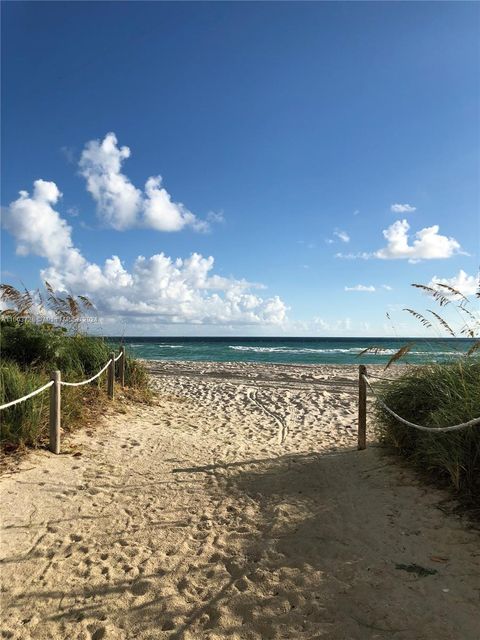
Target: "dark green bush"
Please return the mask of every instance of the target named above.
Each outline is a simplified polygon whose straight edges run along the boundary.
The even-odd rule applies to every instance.
[[[107,362],[111,348],[103,338],[81,335],[68,335],[64,329],[48,324],[42,324],[2,322],[1,341],[1,348],[2,358],[16,363],[23,367],[39,369],[48,373],[59,368],[64,379],[74,376],[72,381],[81,379],[96,372]]]
[[[47,324],[38,325],[31,323],[16,323],[11,321],[7,322],[1,321],[1,350],[2,358],[13,361],[22,366],[36,366],[41,365],[46,368],[53,367],[61,356],[65,345],[66,333],[63,329]]]

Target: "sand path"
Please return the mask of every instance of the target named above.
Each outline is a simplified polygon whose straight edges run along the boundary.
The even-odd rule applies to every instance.
[[[355,450],[355,370],[346,368],[216,365],[154,364],[152,381],[159,394],[156,406],[117,407],[93,433],[80,432],[69,442],[70,452],[59,456],[37,451],[24,461],[22,471],[1,478],[2,522],[2,638],[61,640],[140,639],[213,640],[314,639],[475,640],[479,639],[480,549],[478,533],[438,507],[445,494],[420,485],[411,472],[394,463],[374,446],[361,453]],[[426,569],[426,576],[406,570],[412,564]]]

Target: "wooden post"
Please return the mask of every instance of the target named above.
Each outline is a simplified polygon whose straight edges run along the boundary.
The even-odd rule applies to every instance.
[[[121,346],[121,357],[119,361],[119,375],[121,387],[124,388],[125,384],[125,375],[126,361],[125,346]]]
[[[115,370],[115,353],[111,351],[110,356],[111,362],[110,360],[109,366],[107,370],[108,375],[107,378],[107,392],[110,399],[114,400],[114,392]]]
[[[54,383],[50,388],[50,409],[49,442],[50,451],[56,454],[60,454],[60,439],[61,417],[61,372],[57,370],[52,372],[51,379]]]
[[[366,405],[367,395],[367,389],[365,380],[363,376],[367,374],[367,370],[365,365],[359,365],[359,387],[358,410],[358,450],[362,450],[366,449],[366,423],[367,409]]]

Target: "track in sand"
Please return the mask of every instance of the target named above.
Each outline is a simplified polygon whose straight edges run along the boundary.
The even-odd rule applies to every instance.
[[[126,413],[112,411],[93,433],[79,432],[70,442],[70,452],[56,457],[42,451],[29,455],[19,473],[5,474],[0,481],[2,512],[2,637],[20,640],[267,640],[478,640],[480,556],[478,533],[437,507],[446,494],[421,485],[410,471],[388,458],[376,447],[356,452],[354,368],[250,366],[154,362],[151,375],[158,402],[152,407],[114,405]],[[423,567],[432,573],[420,575],[414,567]]]

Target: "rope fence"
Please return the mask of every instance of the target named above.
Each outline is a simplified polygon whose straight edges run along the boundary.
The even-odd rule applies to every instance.
[[[0,410],[13,406],[39,394],[54,384],[52,380],[41,387],[22,397],[15,400],[9,402],[1,406]]]
[[[105,366],[96,374],[90,378],[86,380],[78,382],[72,383],[73,382],[60,381],[61,386],[69,386],[73,387],[82,386],[91,382],[100,376],[109,366],[111,362],[111,360],[109,360]]]
[[[52,372],[50,381],[41,387],[22,397],[4,404],[0,406],[0,410],[11,407],[27,400],[37,395],[50,388],[49,436],[49,450],[56,454],[60,453],[61,409],[61,386],[77,387],[85,385],[92,382],[107,370],[107,393],[109,398],[113,401],[115,390],[115,363],[120,361],[118,369],[120,383],[122,388],[125,386],[125,370],[126,362],[125,347],[122,346],[119,354],[116,357],[114,352],[111,352],[109,360],[103,368],[89,379],[78,382],[72,382],[62,381],[61,376],[61,372],[57,370]]]
[[[370,373],[368,375],[369,378],[374,378],[379,380],[382,381],[394,382],[398,380],[395,378],[391,378],[377,375]]]
[[[358,449],[362,450],[366,448],[366,425],[367,407],[366,403],[367,397],[367,386],[373,394],[377,402],[383,409],[401,423],[412,428],[430,433],[449,432],[475,426],[480,424],[480,417],[459,424],[443,427],[429,427],[411,422],[402,417],[392,410],[382,399],[375,390],[370,382],[369,377],[389,381],[395,381],[394,379],[371,375],[367,376],[367,370],[365,365],[360,365],[359,370],[359,395],[358,418]]]
[[[0,410],[6,409],[28,400],[50,388],[49,439],[49,449],[56,454],[60,454],[61,406],[61,386],[78,387],[91,383],[107,371],[107,395],[113,401],[115,390],[115,364],[120,361],[118,369],[119,381],[122,389],[125,385],[125,366],[126,362],[125,347],[122,346],[119,355],[111,352],[109,361],[93,376],[88,379],[77,382],[69,382],[61,380],[61,371],[54,371],[49,382],[39,388],[20,398],[11,401],[0,406]],[[402,424],[415,429],[431,433],[455,431],[480,424],[480,417],[471,420],[460,424],[443,427],[428,427],[410,422],[396,413],[383,401],[370,382],[369,378],[395,382],[395,378],[385,378],[371,374],[367,375],[367,369],[365,365],[360,365],[358,384],[359,393],[358,414],[358,450],[366,449],[367,388],[368,387],[380,406]]]

